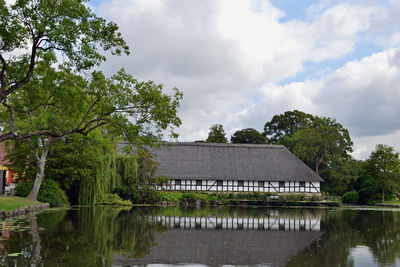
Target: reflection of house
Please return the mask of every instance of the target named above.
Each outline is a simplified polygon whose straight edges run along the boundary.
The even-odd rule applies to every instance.
[[[308,247],[311,243],[319,238],[323,234],[319,230],[320,221],[316,218],[298,218],[300,219],[273,217],[244,217],[240,218],[224,217],[179,217],[158,216],[147,218],[153,221],[160,222],[169,229],[155,236],[155,245],[145,257],[136,259],[126,254],[113,254],[113,265],[122,266],[154,264],[169,264],[173,265],[184,264],[202,264],[210,266],[229,265],[283,265],[294,256]]]
[[[211,230],[218,229],[245,230],[272,230],[295,231],[320,231],[320,219],[316,218],[300,218],[262,217],[207,217],[158,216],[153,217],[149,217],[146,219],[160,223],[168,228],[191,229],[206,229]]]
[[[169,190],[223,191],[246,192],[265,192],[278,193],[285,192],[289,193],[294,192],[319,193],[320,187],[321,177],[307,166],[287,149],[283,146],[273,145],[233,144],[198,143],[164,143],[160,149],[151,149],[155,159],[160,165],[156,174],[170,178],[170,184],[164,189]]]
[[[0,183],[2,192],[4,192],[4,187],[7,183],[7,185],[13,182],[13,171],[7,167],[7,165],[9,162],[6,158],[6,152],[5,145],[4,143],[0,143]]]

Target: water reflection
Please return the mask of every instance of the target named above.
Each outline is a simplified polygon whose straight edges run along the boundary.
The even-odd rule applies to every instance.
[[[196,229],[219,230],[223,229],[240,230],[277,230],[300,231],[320,231],[320,218],[280,218],[279,216],[259,217],[212,217],[186,216],[182,217],[174,216],[147,216],[146,219],[155,222],[160,223],[168,228],[181,229]]]
[[[155,245],[144,258],[136,259],[126,254],[114,254],[113,264],[120,266],[155,264],[168,264],[175,265],[185,263],[192,263],[209,266],[228,265],[255,265],[259,264],[270,265],[281,265],[298,253],[302,251],[310,244],[321,236],[320,227],[320,218],[314,218],[310,216],[303,216],[296,218],[280,216],[277,210],[263,211],[259,217],[250,216],[240,217],[223,216],[146,216],[146,220],[163,225],[169,230],[155,236]]]
[[[2,235],[0,242],[0,266],[131,266],[161,264],[177,265],[192,264],[206,266],[237,265],[296,266],[394,266],[400,262],[400,213],[396,211],[380,211],[289,209],[206,208],[200,209],[139,207],[128,210],[112,207],[98,207],[94,208],[81,208],[73,210],[48,212],[22,219],[3,222]]]

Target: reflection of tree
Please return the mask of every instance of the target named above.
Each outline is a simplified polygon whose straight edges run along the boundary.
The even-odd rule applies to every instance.
[[[41,241],[39,232],[39,228],[37,222],[36,215],[34,214],[30,214],[29,216],[31,228],[32,242],[32,250],[31,259],[34,266],[40,266],[41,257],[40,256],[40,251],[41,245],[40,247]]]
[[[357,239],[359,239],[358,234],[359,233],[352,228],[352,223],[355,221],[354,214],[340,211],[324,211],[321,220],[321,229],[324,233],[320,239],[312,243],[308,249],[297,255],[288,262],[287,266],[352,266],[352,263],[348,259],[350,248],[353,247]]]
[[[396,259],[400,259],[400,231],[399,212],[389,211],[377,211],[371,216],[360,216],[360,226],[359,230],[362,236],[364,244],[370,248],[375,259],[382,265],[393,265],[396,263]]]
[[[7,256],[2,256],[2,263],[6,266],[42,266],[42,255],[41,253],[42,245],[40,233],[43,229],[39,225],[36,214],[31,214],[25,219],[18,218],[10,220],[9,226],[12,230],[9,231],[9,237],[7,241],[2,244],[4,247],[4,252],[1,253],[7,252]],[[51,212],[47,218],[56,224],[62,220],[65,213],[59,212],[56,214]],[[56,215],[58,216],[51,216]]]
[[[135,258],[147,255],[154,244],[154,232],[164,231],[163,226],[147,221],[144,217],[153,209],[136,209],[129,211],[116,207],[93,207],[89,208],[81,208],[76,211],[48,212],[37,215],[38,219],[33,215],[29,217],[32,232],[10,232],[10,242],[5,242],[4,251],[11,253],[24,251],[24,253],[16,257],[3,257],[3,261],[6,265],[27,266],[56,266],[60,265],[73,266],[111,266],[113,252],[126,252]],[[39,233],[40,228],[45,230]]]
[[[90,208],[82,208],[75,212],[70,212],[66,218],[60,225],[59,232],[49,236],[44,245],[49,249],[44,249],[46,256],[44,260],[45,265],[53,266],[62,263],[72,265],[77,264],[85,266],[111,266],[112,259],[114,251],[128,251],[132,255],[144,253],[148,253],[154,242],[153,232],[157,230],[157,226],[152,225],[145,220],[141,220],[141,214],[134,211],[127,212],[120,208],[110,207],[94,207]]]
[[[320,240],[314,243],[306,250],[299,254],[290,261],[286,266],[354,266],[353,259],[349,258],[350,253],[352,249],[358,246],[368,246],[372,252],[375,259],[382,265],[393,265],[400,256],[400,240],[398,237],[400,234],[399,212],[381,211],[366,211],[346,210],[348,211],[327,212],[321,222],[321,228],[324,233]]]
[[[145,256],[150,253],[151,247],[155,245],[154,240],[154,232],[161,232],[167,229],[159,223],[151,222],[145,219],[145,216],[150,215],[156,215],[153,213],[157,210],[151,209],[144,209],[134,208],[131,212],[127,212],[121,216],[117,222],[118,231],[115,236],[113,244],[113,249],[116,251],[120,251],[127,252],[131,255],[128,255],[135,258],[141,258]],[[128,239],[127,240],[126,236],[133,237]]]

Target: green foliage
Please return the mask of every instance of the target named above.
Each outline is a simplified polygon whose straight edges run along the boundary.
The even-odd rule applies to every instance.
[[[153,156],[150,152],[144,149],[139,149],[134,151],[134,155],[130,156],[121,155],[117,157],[116,166],[116,172],[119,178],[120,183],[116,189],[116,191],[123,199],[129,199],[134,203],[154,203],[159,201],[159,196],[156,191],[156,186],[163,187],[169,180],[165,177],[154,177],[158,166],[158,163],[154,161]]]
[[[294,133],[292,137],[288,137],[287,139],[291,144],[292,152],[310,166],[319,174],[322,165],[328,166],[340,160],[345,160],[350,158],[349,153],[352,152],[352,142],[349,135],[348,130],[344,128],[341,124],[330,118],[320,118],[316,117],[311,128],[302,129]]]
[[[311,168],[317,172],[325,181],[322,185],[322,190],[337,195],[341,195],[346,191],[351,190],[357,179],[359,172],[359,163],[353,159],[350,155],[352,151],[352,142],[348,130],[334,119],[327,117],[319,117],[299,111],[296,110],[292,111],[288,111],[282,114],[274,116],[271,121],[266,123],[264,129],[264,135],[270,138],[270,142],[274,144],[280,144],[285,146]]]
[[[1,91],[0,102],[4,104],[3,108],[10,112],[7,127],[3,128],[0,140],[19,139],[42,135],[51,136],[55,134],[54,129],[47,131],[38,130],[34,127],[28,131],[24,131],[17,127],[12,129],[13,125],[18,126],[18,122],[14,122],[11,113],[16,112],[22,112],[11,105],[7,105],[8,99],[15,92],[20,91],[24,86],[29,92],[34,86],[25,87],[37,76],[40,65],[50,64],[55,69],[69,69],[71,74],[90,69],[106,60],[103,52],[108,51],[115,55],[129,54],[129,49],[118,30],[118,26],[111,22],[107,23],[104,19],[96,16],[90,9],[85,0],[54,1],[18,0],[13,4],[6,4],[5,0],[0,0],[0,87]],[[53,105],[47,94],[42,95],[49,102],[42,102],[42,97],[36,96],[40,102],[40,106],[23,105],[25,114],[29,114],[33,106],[40,110]],[[54,78],[54,82],[48,78],[43,80],[44,90],[50,90],[52,85],[57,88],[59,77],[54,70],[46,76]],[[72,74],[70,85],[76,82],[76,78]],[[72,105],[75,103],[66,97],[65,101]],[[85,102],[85,97],[81,101],[78,95],[76,100]],[[73,109],[65,111],[68,115]],[[64,90],[60,90],[58,94],[62,94]],[[32,98],[32,104],[37,100]],[[56,55],[62,60],[58,61]]]
[[[133,204],[128,200],[124,200],[120,198],[117,194],[104,194],[102,197],[101,201],[98,202],[98,204],[107,205],[125,205],[129,206]]]
[[[69,1],[46,1],[18,0],[12,5],[8,6],[1,0],[0,19],[2,22],[0,28],[0,39],[4,40],[1,47],[3,52],[10,52],[18,50],[26,51],[25,57],[29,58],[32,52],[29,48],[33,46],[35,52],[40,50],[49,53],[53,51],[59,51],[67,59],[79,69],[87,69],[105,60],[104,56],[100,54],[99,47],[105,50],[109,50],[114,54],[129,53],[129,49],[118,31],[117,25],[112,22],[108,23],[103,19],[98,17],[92,12],[84,1],[77,0]],[[24,23],[21,23],[21,18],[23,18]]]
[[[206,138],[206,143],[227,143],[228,141],[226,137],[226,133],[221,124],[215,124],[210,127],[210,131],[207,140]]]
[[[350,159],[337,158],[328,165],[323,165],[323,167],[320,171],[320,175],[324,178],[324,182],[321,183],[321,187],[324,192],[328,192],[337,196],[343,195],[343,193],[347,191],[356,189],[357,180],[359,176],[362,171],[363,162],[358,160]]]
[[[38,197],[38,201],[48,203],[52,206],[68,206],[69,204],[68,199],[64,191],[60,187],[58,183],[52,180],[48,179],[43,181],[42,185],[39,191]],[[29,181],[20,183],[16,186],[15,191],[17,196],[26,197],[32,189],[33,185],[33,181]]]
[[[283,114],[277,115],[274,116],[271,121],[266,123],[264,127],[264,136],[266,136],[270,139],[270,143],[275,144],[282,144],[282,139],[286,136],[290,136],[301,129],[305,129],[311,127],[313,122],[315,118],[313,115],[302,112],[297,110],[287,111]]]
[[[256,130],[252,128],[249,128],[241,130],[235,132],[231,137],[231,142],[234,143],[253,144],[266,144],[268,140],[268,139]]]
[[[400,163],[399,154],[394,152],[394,148],[386,145],[379,144],[366,161],[364,165],[363,172],[359,180],[359,185],[360,201],[362,204],[367,203],[377,203],[380,197],[383,203],[385,200],[385,193],[386,195],[386,199],[394,198],[394,193],[397,193],[400,185]]]
[[[323,202],[327,205],[334,206],[340,205],[340,201],[338,197],[326,195],[317,195],[307,196],[303,194],[291,194],[279,195],[268,193],[253,192],[243,193],[238,193],[216,192],[211,193],[205,192],[184,192],[162,191],[161,192],[157,192],[159,201],[162,202],[176,203],[174,204],[183,203],[193,204],[198,201],[204,205],[217,205],[215,204],[232,205],[244,204],[257,205],[286,206],[289,205],[293,206],[310,205],[314,205],[319,202]]]
[[[346,192],[341,198],[342,202],[345,203],[353,204],[357,204],[359,195],[358,192],[353,190],[354,191]]]

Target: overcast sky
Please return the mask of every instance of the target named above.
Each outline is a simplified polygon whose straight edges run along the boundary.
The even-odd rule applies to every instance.
[[[225,0],[97,0],[90,3],[97,14],[117,23],[132,52],[130,56],[110,58],[102,67],[109,75],[122,67],[139,79],[156,81],[165,85],[166,90],[176,87],[185,93],[179,113],[183,123],[179,130],[179,141],[191,141],[205,139],[212,124],[221,123],[228,133],[228,139],[236,130],[251,127],[262,132],[265,122],[270,121],[273,115],[296,109],[316,115],[332,117],[349,129],[354,145],[354,157],[365,159],[378,143],[384,143],[400,149],[400,0],[377,1],[373,0],[344,1],[276,0],[265,1]]]

